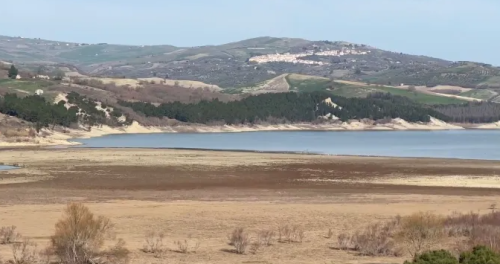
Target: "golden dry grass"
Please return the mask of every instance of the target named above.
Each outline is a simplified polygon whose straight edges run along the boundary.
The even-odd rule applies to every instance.
[[[328,80],[328,78],[317,76],[309,75],[297,74],[293,73],[295,74],[289,74],[288,77],[289,79],[296,80]]]
[[[0,160],[7,164],[19,163],[23,169],[0,173],[2,179],[54,177],[43,181],[0,185],[0,226],[16,225],[21,233],[41,245],[47,244],[67,201],[84,201],[95,214],[107,216],[116,225],[117,237],[123,238],[132,252],[132,263],[311,263],[401,263],[408,257],[362,257],[350,252],[334,250],[337,235],[347,231],[351,232],[374,222],[389,219],[398,214],[407,215],[423,210],[445,215],[455,212],[488,212],[491,205],[500,199],[500,192],[493,188],[414,187],[401,185],[403,181],[377,184],[377,181],[390,181],[392,176],[410,181],[428,175],[439,175],[444,179],[459,174],[495,178],[495,171],[500,169],[500,162],[388,158],[337,157],[328,156],[206,151],[134,149],[64,149],[44,150],[0,150]],[[231,252],[227,236],[235,227],[244,227],[254,238],[260,230],[277,230],[282,224],[297,225],[305,231],[303,243],[273,243],[268,247],[261,247],[259,253],[239,255]],[[163,260],[142,252],[145,236],[150,231],[164,232],[167,250]],[[179,248],[174,242],[187,240],[201,242],[196,253],[185,254],[173,252]],[[320,177],[342,178],[349,183],[298,182],[294,179],[311,179]],[[0,246],[0,254],[5,259],[10,257],[9,246]],[[122,188],[119,184],[130,181],[136,188]],[[376,178],[357,183],[358,179],[369,178],[376,174]],[[331,239],[326,237],[331,228]],[[185,180],[184,185],[175,185]]]

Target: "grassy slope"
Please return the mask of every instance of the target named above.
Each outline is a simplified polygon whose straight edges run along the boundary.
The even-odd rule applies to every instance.
[[[400,83],[418,85],[428,85],[432,86],[441,84],[442,85],[452,85],[471,88],[482,85],[492,88],[500,88],[500,84],[499,69],[494,67],[484,65],[475,63],[468,63],[461,65],[455,65],[448,67],[424,68],[421,67],[412,69],[410,68],[403,68],[387,70],[361,77],[362,81],[387,85],[389,82],[393,85],[399,85]]]
[[[130,60],[139,57],[158,55],[176,50],[177,48],[169,46],[154,46],[148,47],[130,46],[108,45],[90,45],[81,47],[65,52],[59,54],[59,57],[66,60],[82,63],[95,63],[124,60]]]
[[[285,78],[290,86],[290,90],[295,91],[302,92],[321,91],[325,90],[331,86],[331,83],[329,79],[314,76],[310,76],[294,74],[290,74]]]
[[[21,96],[28,95],[33,95],[37,89],[45,90],[44,91],[43,97],[50,101],[54,99],[58,92],[47,92],[48,88],[56,84],[56,83],[52,81],[42,80],[22,80],[4,79],[0,79],[0,88],[8,89],[9,92],[16,93]]]
[[[376,87],[384,92],[387,92],[393,94],[407,97],[416,102],[426,104],[456,104],[465,103],[466,101],[460,99],[429,94],[422,93],[418,92],[412,92],[407,90],[395,88],[387,87]]]
[[[492,98],[499,94],[498,93],[491,90],[485,89],[475,89],[477,90],[472,90],[458,94],[461,96],[464,96],[474,98],[485,100],[491,99]]]
[[[416,102],[426,104],[458,104],[466,102],[460,99],[416,92],[412,92],[407,90],[385,86],[363,85],[357,85],[338,82],[335,82],[334,86],[335,88],[330,92],[336,95],[346,97],[367,97],[370,93],[379,92],[390,93],[396,95],[405,96]],[[294,75],[290,75],[286,78],[289,83],[291,88],[289,89],[301,92],[310,91],[318,91],[327,90],[331,85],[331,80],[324,78],[320,78],[313,76],[308,77],[302,74],[300,78],[294,78]]]

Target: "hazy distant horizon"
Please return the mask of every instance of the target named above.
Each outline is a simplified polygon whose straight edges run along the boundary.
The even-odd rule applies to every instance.
[[[316,40],[344,41],[373,46],[381,49],[416,55],[422,55],[454,61],[474,61],[500,65],[500,54],[496,51],[500,30],[497,26],[500,22],[500,0],[359,0],[355,1],[339,0],[242,0],[238,1],[224,0],[205,1],[201,0],[151,0],[139,2],[131,0],[83,1],[51,0],[18,0],[2,17],[13,26],[5,26],[0,31],[1,35],[84,43],[104,43],[130,45],[170,45],[186,47],[223,44],[262,36],[296,38]]]

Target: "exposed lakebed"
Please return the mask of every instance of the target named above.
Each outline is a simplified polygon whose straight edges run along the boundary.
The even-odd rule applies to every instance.
[[[107,148],[111,147],[144,148],[175,148],[198,149],[231,150],[259,151],[270,152],[303,152],[323,154],[344,155],[411,157],[448,158],[495,160],[500,160],[500,130],[447,130],[445,131],[352,131],[346,132],[288,131],[225,133],[176,133],[111,135],[87,139],[80,139],[75,141],[83,143],[82,147],[96,147]]]

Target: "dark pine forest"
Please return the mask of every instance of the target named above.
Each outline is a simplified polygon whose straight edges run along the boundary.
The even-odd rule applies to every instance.
[[[142,113],[148,117],[166,117],[184,122],[199,123],[207,124],[213,122],[223,122],[227,124],[250,124],[277,119],[289,122],[311,122],[329,113],[344,121],[351,119],[371,119],[376,120],[392,118],[401,118],[411,122],[428,122],[431,116],[447,121],[448,117],[432,108],[414,103],[406,98],[387,94],[375,94],[365,98],[347,98],[335,96],[324,92],[302,93],[288,92],[290,93],[281,93],[265,94],[249,96],[239,101],[222,102],[217,100],[200,102],[192,104],[184,104],[177,102],[161,104],[157,106],[149,103],[119,101],[122,106],[131,107],[134,111]],[[340,107],[336,107],[324,102],[328,97]]]
[[[147,117],[175,119],[182,122],[209,124],[256,124],[266,122],[281,123],[313,122],[321,118],[336,116],[342,121],[357,119],[386,120],[396,118],[401,118],[410,122],[428,122],[431,116],[447,122],[468,123],[484,123],[500,121],[500,104],[484,102],[478,103],[466,103],[458,105],[443,105],[431,106],[416,103],[405,97],[397,96],[386,93],[377,93],[371,94],[366,98],[348,98],[335,96],[325,92],[298,93],[290,92],[288,93],[273,93],[248,96],[238,101],[223,102],[218,100],[204,101],[187,104],[178,102],[164,103],[157,106],[150,103],[140,102],[117,101],[122,109],[128,108]],[[95,109],[99,102],[72,92],[67,97],[68,103],[74,106],[67,109],[64,102],[54,104],[37,95],[21,97],[15,94],[7,94],[0,98],[0,113],[20,118],[33,123],[37,131],[44,127],[53,127],[57,125],[67,127],[73,124],[81,124],[92,126],[104,124],[114,126],[128,125],[133,121],[125,115],[116,107],[106,109],[108,113]],[[123,115],[127,118],[125,122],[117,122]],[[325,102],[329,97],[335,105]]]

